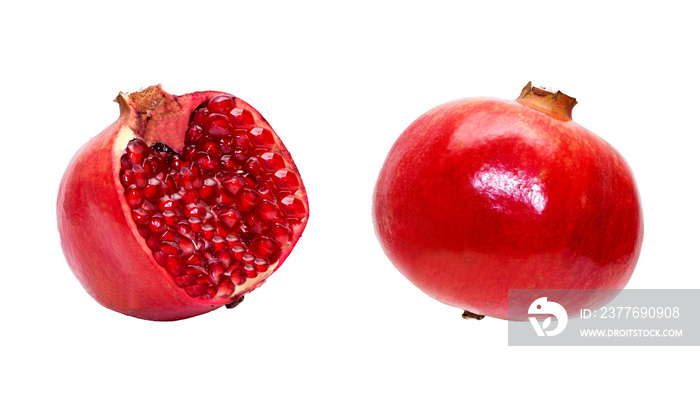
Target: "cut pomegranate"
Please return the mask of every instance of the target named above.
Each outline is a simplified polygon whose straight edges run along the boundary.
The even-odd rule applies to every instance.
[[[241,300],[243,295],[256,288],[282,264],[300,237],[308,219],[308,200],[296,166],[284,145],[261,115],[243,100],[224,93],[204,92],[175,96],[166,93],[157,85],[139,93],[118,95],[122,115],[117,121],[83,147],[72,160],[61,183],[58,201],[58,224],[63,248],[69,265],[89,293],[105,307],[136,317],[157,320],[173,320],[198,315],[224,305],[232,306]]]

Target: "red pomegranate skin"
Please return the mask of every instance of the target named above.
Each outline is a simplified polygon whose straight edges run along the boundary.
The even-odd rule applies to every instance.
[[[432,298],[475,314],[508,319],[508,289],[601,289],[600,293],[564,305],[570,313],[615,296],[602,290],[622,289],[630,278],[640,255],[643,233],[643,224],[640,200],[631,170],[621,155],[605,141],[571,120],[570,111],[554,102],[524,102],[472,97],[443,104],[422,115],[403,132],[390,151],[381,170],[374,193],[373,214],[376,233],[385,253],[402,274]],[[524,316],[511,316],[510,320],[525,320]]]
[[[158,264],[133,222],[131,210],[124,198],[124,188],[120,182],[120,161],[128,141],[135,138],[144,138],[150,144],[161,142],[181,151],[183,147],[185,134],[193,110],[201,103],[215,96],[226,93],[210,91],[173,96],[165,92],[157,85],[138,93],[129,95],[122,94],[117,98],[121,113],[117,120],[83,145],[70,162],[60,184],[57,205],[57,219],[62,248],[69,266],[87,292],[102,305],[117,312],[142,319],[162,321],[180,320],[205,313],[225,305],[233,306],[247,293],[260,286],[265,278],[230,297],[215,296],[209,299],[193,298],[175,284],[164,268]],[[300,237],[309,213],[299,223],[295,236],[282,253],[272,272],[283,263]],[[249,105],[238,98],[239,105],[254,113],[256,122],[268,128],[267,122]],[[145,131],[146,126],[158,129]],[[304,194],[304,204],[309,205]],[[301,183],[300,190],[306,192]]]

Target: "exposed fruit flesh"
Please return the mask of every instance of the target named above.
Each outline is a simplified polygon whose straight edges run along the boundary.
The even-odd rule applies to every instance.
[[[300,180],[294,164],[276,144],[272,133],[267,129],[256,126],[252,113],[237,103],[237,98],[227,95],[217,95],[198,107],[186,132],[184,148],[181,154],[161,142],[149,145],[140,137],[130,140],[121,159],[120,179],[133,220],[158,264],[164,267],[175,283],[191,297],[202,299],[229,298],[236,294],[238,288],[276,266],[282,250],[288,247],[296,227],[307,214],[306,204],[299,198]]]

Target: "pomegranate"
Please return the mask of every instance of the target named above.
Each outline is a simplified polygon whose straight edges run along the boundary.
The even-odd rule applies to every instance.
[[[251,106],[239,98],[220,92],[198,92],[181,96],[168,94],[157,85],[139,92],[119,95],[120,115],[117,121],[86,143],[72,159],[61,181],[57,205],[58,228],[64,253],[70,267],[89,294],[106,307],[130,316],[153,320],[177,320],[201,314],[225,305],[232,307],[241,301],[244,295],[260,286],[286,259],[301,236],[308,219],[308,202],[305,189],[291,155],[265,119]]]
[[[438,106],[415,120],[400,136],[390,151],[380,172],[373,197],[373,217],[376,234],[385,253],[402,274],[428,295],[446,304],[463,309],[465,318],[492,317],[524,321],[530,301],[510,302],[521,307],[509,316],[508,291],[514,289],[584,289],[591,293],[556,296],[569,313],[605,304],[629,281],[640,254],[643,235],[641,203],[631,170],[621,155],[606,141],[570,120],[576,100],[559,92],[554,93],[527,84],[516,101],[481,98],[462,99]]]

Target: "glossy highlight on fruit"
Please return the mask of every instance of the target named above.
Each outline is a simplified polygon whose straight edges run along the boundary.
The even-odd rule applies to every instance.
[[[248,293],[258,287],[284,262],[301,236],[308,219],[308,201],[303,183],[292,157],[266,120],[251,106],[235,96],[219,92],[200,92],[178,96],[165,93],[160,86],[154,86],[132,94],[120,93],[117,99],[121,112],[118,120],[82,147],[70,162],[60,185],[57,206],[58,228],[67,262],[86,290],[102,305],[127,315],[150,320],[176,320],[201,314],[225,305],[234,306]]]
[[[379,174],[373,198],[373,217],[376,234],[385,253],[404,276],[431,297],[465,311],[465,317],[476,318],[487,316],[513,320],[525,320],[525,315],[509,316],[508,289],[584,289],[596,291],[560,304],[573,314],[581,308],[604,304],[626,285],[640,256],[643,234],[643,223],[640,199],[631,170],[621,155],[605,141],[571,120],[571,112],[577,101],[559,92],[553,93],[527,84],[516,101],[485,98],[471,98],[448,102],[429,111],[417,119],[403,132],[391,149]],[[526,312],[530,302],[520,302]]]

